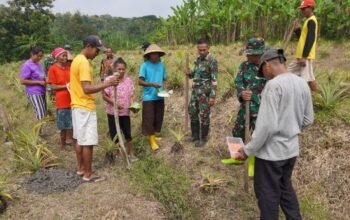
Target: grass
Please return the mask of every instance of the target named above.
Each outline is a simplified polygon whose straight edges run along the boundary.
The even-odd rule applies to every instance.
[[[156,157],[150,156],[135,164],[130,174],[130,178],[134,186],[146,195],[150,195],[155,198],[165,206],[169,219],[192,219],[193,217],[191,212],[190,201],[187,195],[191,182],[189,178],[184,174],[174,170],[164,163],[162,159]]]

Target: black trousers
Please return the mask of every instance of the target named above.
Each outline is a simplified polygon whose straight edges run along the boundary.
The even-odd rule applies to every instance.
[[[125,138],[127,141],[131,141],[132,140],[131,133],[131,128],[130,117],[128,116],[119,116],[119,119],[120,127],[123,133]],[[109,130],[110,137],[113,141],[114,138],[117,134],[114,115],[107,114]],[[116,138],[116,143],[118,142],[118,138]]]
[[[162,127],[164,115],[164,100],[155,100],[153,101],[143,101],[142,116],[142,133],[145,135],[154,135],[155,132],[160,132]]]
[[[298,220],[302,219],[300,213],[299,204],[294,190],[292,186],[291,178],[293,169],[296,161],[296,157],[290,159],[279,161],[269,161],[257,158],[255,163],[254,189],[258,201],[258,205],[260,210],[260,220],[279,220],[279,206],[280,206],[285,215],[287,220]]]

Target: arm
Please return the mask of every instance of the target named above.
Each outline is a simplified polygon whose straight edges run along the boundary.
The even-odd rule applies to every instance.
[[[305,101],[306,103],[304,112],[304,116],[303,121],[302,128],[305,128],[309,126],[313,123],[314,119],[314,115],[313,108],[312,99],[310,90],[308,88],[308,94]]]
[[[216,60],[212,60],[214,61],[211,64],[211,69],[210,67],[211,74],[210,72],[211,80],[211,86],[210,97],[211,99],[215,99],[216,97],[217,88],[218,72],[218,64]]]
[[[145,82],[143,77],[139,77],[139,85],[141,86],[148,87],[161,88],[161,85],[155,83],[151,83]]]
[[[112,99],[107,95],[105,91],[102,91],[103,99],[105,101],[108,103],[113,105],[114,103]]]
[[[46,85],[46,81],[42,80],[44,81],[35,80],[31,80],[24,78],[21,77],[20,79],[20,83],[23,85],[40,85],[44,86]]]
[[[50,84],[52,89],[53,91],[54,89],[54,91],[67,89],[67,86],[66,85],[62,85]]]
[[[307,25],[308,29],[308,30],[304,47],[303,54],[303,58],[307,58],[308,57],[316,38],[316,25],[314,21],[313,20],[309,20]]]
[[[274,91],[270,88],[265,88],[268,89],[264,92],[256,124],[256,127],[252,136],[251,142],[246,145],[243,149],[245,154],[249,156],[253,154],[259,150],[271,136],[278,132],[278,109],[279,97],[276,91]]]
[[[242,99],[242,94],[244,90],[245,92],[245,88],[243,80],[244,76],[241,65],[240,67],[240,70],[237,75],[234,81],[234,82],[236,89],[237,93],[237,97],[240,103],[241,103],[245,100]]]

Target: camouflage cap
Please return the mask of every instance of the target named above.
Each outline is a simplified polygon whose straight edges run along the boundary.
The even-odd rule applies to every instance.
[[[247,41],[247,45],[245,51],[246,54],[249,55],[261,55],[263,54],[265,50],[265,46],[264,39],[262,38],[249,38]]]

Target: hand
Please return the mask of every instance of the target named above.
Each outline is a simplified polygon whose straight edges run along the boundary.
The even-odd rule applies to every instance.
[[[184,72],[186,75],[190,75],[191,73],[191,72],[190,68],[186,67],[184,70]]]
[[[122,105],[118,105],[118,109],[120,110],[124,108],[123,107]]]
[[[209,102],[208,103],[210,107],[214,106],[215,104],[215,98],[209,98]]]
[[[108,82],[107,82],[109,86],[117,86],[118,85],[120,81],[119,77],[113,76],[113,78],[112,76]]]
[[[161,85],[160,85],[156,83],[151,83],[152,87],[157,88],[155,89],[161,88]]]
[[[39,85],[46,86],[46,81],[39,81]]]
[[[245,154],[243,147],[243,146],[239,148],[238,151],[240,153],[241,157],[237,159],[244,161],[249,157]]]
[[[303,67],[307,66],[306,65],[306,59],[304,58],[299,58],[297,59],[298,65],[299,65]]]
[[[242,93],[242,99],[245,101],[250,101],[251,100],[252,92],[251,90],[244,90]]]

